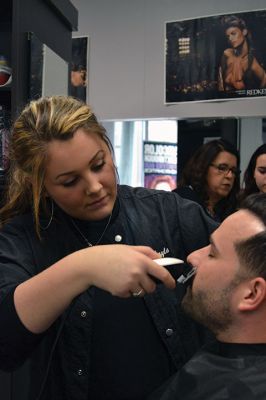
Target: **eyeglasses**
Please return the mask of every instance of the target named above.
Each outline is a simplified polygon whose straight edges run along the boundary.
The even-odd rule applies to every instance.
[[[217,165],[212,163],[210,165],[217,169],[218,173],[221,174],[227,175],[229,172],[230,170],[234,176],[238,176],[239,175],[241,171],[236,167],[230,167],[226,164],[219,164]]]

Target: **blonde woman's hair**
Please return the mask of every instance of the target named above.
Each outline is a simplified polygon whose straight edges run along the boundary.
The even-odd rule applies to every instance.
[[[72,138],[77,129],[82,128],[89,134],[93,132],[97,134],[107,145],[111,153],[113,154],[112,146],[104,128],[97,120],[90,107],[81,101],[69,96],[54,96],[50,97],[43,97],[37,100],[31,101],[24,109],[14,123],[11,134],[10,139],[8,155],[10,163],[7,180],[7,187],[5,199],[5,204],[0,211],[0,218],[2,226],[13,217],[32,210],[34,216],[36,231],[40,238],[40,222],[39,218],[41,205],[46,210],[46,204],[47,198],[45,194],[44,181],[46,170],[47,144],[54,140],[60,140],[64,141]]]

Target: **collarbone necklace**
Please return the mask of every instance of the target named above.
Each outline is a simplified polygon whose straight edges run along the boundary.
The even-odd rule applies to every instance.
[[[85,242],[88,247],[90,247],[97,246],[101,241],[109,226],[111,221],[112,215],[112,211],[111,213],[104,228],[104,229],[99,238],[95,244],[90,243],[84,234],[82,232],[78,226],[73,219],[74,218],[70,218],[72,224],[75,229],[80,235]]]

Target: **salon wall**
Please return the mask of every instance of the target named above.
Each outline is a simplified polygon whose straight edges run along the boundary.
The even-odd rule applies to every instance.
[[[168,106],[164,105],[164,30],[165,22],[181,19],[187,19],[203,16],[266,8],[266,0],[225,0],[221,1],[213,0],[114,0],[71,0],[73,4],[79,11],[79,31],[74,35],[90,35],[89,72],[89,101],[98,115],[101,119],[172,118],[245,116],[266,116],[266,98],[237,101],[181,104]]]

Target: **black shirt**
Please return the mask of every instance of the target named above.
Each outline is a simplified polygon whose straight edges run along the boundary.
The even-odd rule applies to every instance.
[[[142,400],[151,392],[154,387],[158,386],[168,378],[175,370],[174,364],[166,350],[155,327],[143,298],[131,298],[125,299],[114,296],[102,289],[94,288],[93,303],[91,360],[91,365],[89,389],[89,399],[100,400]],[[74,223],[81,233],[80,239],[84,241],[84,235],[90,243],[97,243],[109,221],[108,217],[101,221],[86,222],[75,219]],[[111,226],[119,213],[119,202],[116,201],[110,224]],[[101,241],[107,244],[108,240],[104,235]],[[133,335],[134,341],[126,340]]]
[[[174,372],[175,368],[160,338],[142,298],[134,298],[122,299],[114,296],[100,289],[96,289],[93,301],[93,327],[91,361],[92,359],[91,378],[89,387],[90,399],[101,400],[142,400],[151,392],[154,387],[158,386]],[[126,340],[133,335],[134,341]]]
[[[155,389],[161,382],[154,381],[158,375],[164,375],[171,372],[171,363],[178,369],[186,362],[206,339],[205,330],[195,325],[180,309],[179,304],[182,293],[179,289],[171,290],[159,284],[154,294],[144,296],[145,306],[141,303],[126,300],[121,309],[120,301],[115,298],[109,304],[109,297],[102,294],[99,300],[96,288],[92,287],[79,295],[61,317],[42,335],[36,335],[27,330],[19,320],[14,307],[12,292],[17,285],[37,274],[67,255],[86,246],[63,212],[55,208],[55,215],[48,229],[42,230],[42,241],[36,235],[33,217],[31,213],[16,217],[0,230],[0,368],[8,371],[17,368],[27,359],[29,368],[23,383],[27,395],[13,398],[35,400],[44,384],[41,400],[88,400],[90,396],[90,374],[94,367],[91,357],[96,357],[96,348],[100,351],[99,356],[105,358],[106,368],[99,362],[95,367],[98,374],[107,372],[109,355],[105,357],[104,352],[110,351],[110,356],[114,357],[117,349],[130,348],[129,352],[117,360],[112,373],[118,376],[119,387],[124,374],[129,376],[123,387],[127,394],[135,391],[135,382],[147,379],[142,388],[147,381]],[[195,203],[185,201],[174,193],[122,186],[117,189],[120,203],[119,216],[112,220],[101,244],[115,243],[117,234],[122,236],[122,243],[132,245],[146,245],[168,256],[183,258],[190,252],[207,244],[209,236],[216,226]],[[135,381],[130,379],[141,362],[147,363],[142,375],[135,375]],[[150,369],[154,360],[162,360],[162,369],[154,371],[150,374]],[[105,299],[106,311],[98,325],[97,319]],[[121,317],[119,325],[123,329],[117,333],[112,321]],[[100,238],[96,228],[97,237],[87,237],[94,244]],[[98,335],[105,347],[99,347],[98,340],[94,335]],[[160,339],[160,345],[156,348],[156,334]],[[109,305],[115,314],[109,316]],[[42,226],[47,226],[48,221],[42,220]],[[146,312],[149,319],[143,324]],[[150,336],[153,325],[156,331]],[[130,365],[132,353],[134,366]],[[138,354],[133,353],[137,345]],[[115,346],[110,349],[113,339]],[[168,368],[168,358],[172,360]],[[165,348],[166,355],[161,356]],[[110,392],[108,386],[104,392]],[[107,331],[103,330],[105,322]],[[11,301],[10,308],[6,303]],[[145,349],[141,348],[146,341]],[[143,357],[140,351],[145,351]],[[95,314],[94,306],[98,309]]]

